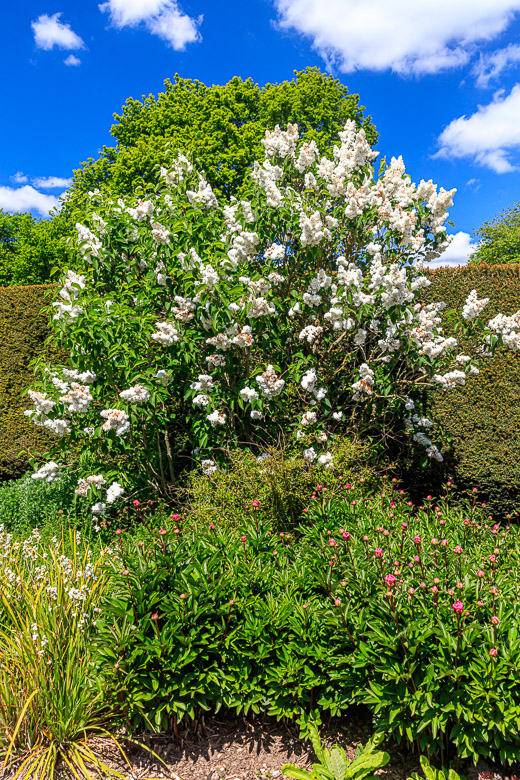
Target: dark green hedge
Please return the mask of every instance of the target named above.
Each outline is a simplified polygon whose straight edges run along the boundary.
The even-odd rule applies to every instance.
[[[434,414],[445,427],[453,441],[443,469],[432,468],[433,475],[439,478],[451,477],[459,488],[468,489],[476,487],[494,509],[504,513],[520,507],[520,354],[502,348],[495,357],[479,359],[480,376],[470,378],[467,387],[445,392],[436,392],[431,399]],[[431,272],[432,283],[426,295],[428,300],[443,300],[460,314],[466,297],[472,289],[476,289],[479,298],[490,297],[490,302],[484,311],[485,321],[500,312],[511,314],[520,309],[520,265],[480,266],[441,269]],[[432,491],[438,486],[430,482]]]
[[[48,317],[41,314],[41,310],[49,302],[45,295],[53,285],[39,285],[37,286],[9,287],[0,288],[0,480],[20,477],[28,470],[27,455],[20,456],[21,452],[27,450],[32,453],[46,451],[55,438],[43,429],[35,426],[22,412],[32,404],[21,394],[33,383],[34,375],[29,363],[44,352],[44,342],[49,334]]]

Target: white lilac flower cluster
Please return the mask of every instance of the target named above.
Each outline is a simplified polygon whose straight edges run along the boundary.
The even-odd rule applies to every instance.
[[[124,410],[118,409],[105,409],[107,410],[102,410],[100,414],[105,420],[102,426],[103,431],[107,431],[114,430],[117,436],[124,436],[130,428],[130,419],[128,415]]]
[[[262,396],[269,400],[275,398],[281,394],[285,386],[285,381],[279,378],[272,365],[268,365],[267,369],[263,373],[256,377],[256,381],[259,387]]]
[[[59,478],[60,472],[60,466],[53,461],[50,461],[45,464],[37,471],[31,475],[33,479],[38,480],[42,480],[49,483],[55,481]]]
[[[150,390],[141,384],[137,384],[119,393],[120,398],[130,403],[142,404],[150,400]]]
[[[486,298],[479,300],[477,296],[477,292],[474,288],[468,296],[462,310],[462,316],[464,320],[469,321],[474,319],[480,315],[485,307],[489,302],[490,298]]]

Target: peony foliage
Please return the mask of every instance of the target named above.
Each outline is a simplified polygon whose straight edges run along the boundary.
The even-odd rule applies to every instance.
[[[78,494],[91,499],[96,517],[123,495],[144,487],[167,497],[182,468],[195,464],[211,475],[229,447],[248,447],[259,455],[281,441],[300,447],[307,462],[332,468],[331,439],[340,432],[356,432],[384,448],[401,439],[420,447],[426,459],[443,460],[420,401],[427,385],[448,389],[463,385],[477,369],[472,356],[459,353],[457,339],[443,334],[443,302],[423,305],[420,292],[430,283],[422,268],[448,246],[445,224],[455,191],[440,189],[431,181],[411,182],[400,156],[374,172],[376,154],[353,121],[348,121],[331,153],[323,156],[314,141],[302,143],[296,124],[265,134],[265,161],[254,163],[246,199],[219,203],[204,175],[182,154],[160,172],[160,185],[146,198],[109,200],[91,192],[92,215],[88,225],[78,224],[77,265],[65,274],[59,298],[51,306],[55,342],[71,356],[68,366],[43,366],[38,389],[28,391],[35,408],[25,413],[58,436],[65,460],[69,451],[80,452]],[[520,315],[494,320],[496,334],[479,320],[485,304],[474,291],[465,304],[462,329],[467,334],[479,328],[490,347],[505,340],[514,349],[520,348]],[[35,475],[47,480],[60,470],[55,460]]]

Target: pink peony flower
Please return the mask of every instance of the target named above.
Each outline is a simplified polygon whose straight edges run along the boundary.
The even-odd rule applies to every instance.
[[[387,584],[391,587],[394,585],[395,585],[396,579],[395,575],[389,574],[385,576],[385,580]]]
[[[459,600],[458,600],[452,604],[452,609],[453,609],[455,613],[459,614],[463,612],[464,611],[464,607],[463,603]]]

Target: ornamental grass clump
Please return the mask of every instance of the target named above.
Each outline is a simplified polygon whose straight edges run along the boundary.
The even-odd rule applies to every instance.
[[[182,511],[157,528],[149,517],[145,529],[119,534],[121,563],[100,631],[98,650],[99,675],[127,714],[129,728],[146,728],[148,721],[161,729],[178,729],[180,721],[198,722],[206,710],[228,709],[298,719],[302,724],[343,714],[353,703],[368,705],[374,717],[375,736],[404,742],[445,763],[487,757],[509,763],[520,759],[516,722],[520,704],[517,669],[520,646],[519,576],[520,572],[520,534],[517,527],[497,524],[474,495],[468,502],[454,498],[451,485],[437,502],[429,497],[421,507],[414,506],[395,481],[385,480],[383,490],[374,490],[364,477],[329,488],[325,481],[315,486],[296,528],[279,529],[255,499],[233,528],[226,519],[191,525]]]
[[[78,224],[75,263],[64,275],[58,299],[51,304],[53,341],[71,359],[67,365],[41,366],[41,382],[27,393],[33,407],[25,412],[35,423],[54,434],[59,445],[35,476],[50,481],[80,452],[77,490],[98,519],[117,502],[146,494],[171,499],[179,473],[194,466],[210,476],[221,464],[224,453],[238,446],[259,455],[280,442],[299,448],[303,459],[327,469],[335,467],[330,442],[339,434],[358,432],[378,453],[399,445],[419,447],[424,461],[442,459],[432,422],[424,415],[425,388],[437,387],[447,391],[465,385],[478,370],[472,354],[463,354],[456,337],[444,335],[443,302],[422,303],[421,294],[431,281],[423,274],[424,264],[440,255],[449,244],[445,225],[455,194],[427,181],[413,184],[400,157],[374,170],[375,151],[350,119],[334,147],[322,153],[314,142],[302,143],[297,125],[265,133],[265,160],[255,163],[242,199],[219,203],[203,173],[181,154],[160,171],[155,192],[144,198],[108,200],[93,191],[88,225]],[[497,342],[520,349],[520,314],[484,322],[480,316],[488,301],[472,290],[464,305],[459,335],[475,337],[492,349]]]
[[[75,533],[65,542],[56,540],[54,546],[42,545],[37,530],[25,542],[17,541],[3,531],[0,535],[0,604],[2,614],[0,632],[0,756],[10,777],[49,780],[60,770],[83,780],[95,777],[124,777],[107,766],[89,742],[94,737],[109,737],[114,718],[93,673],[91,646],[109,582],[102,554],[95,558]],[[118,747],[117,739],[110,737]]]

